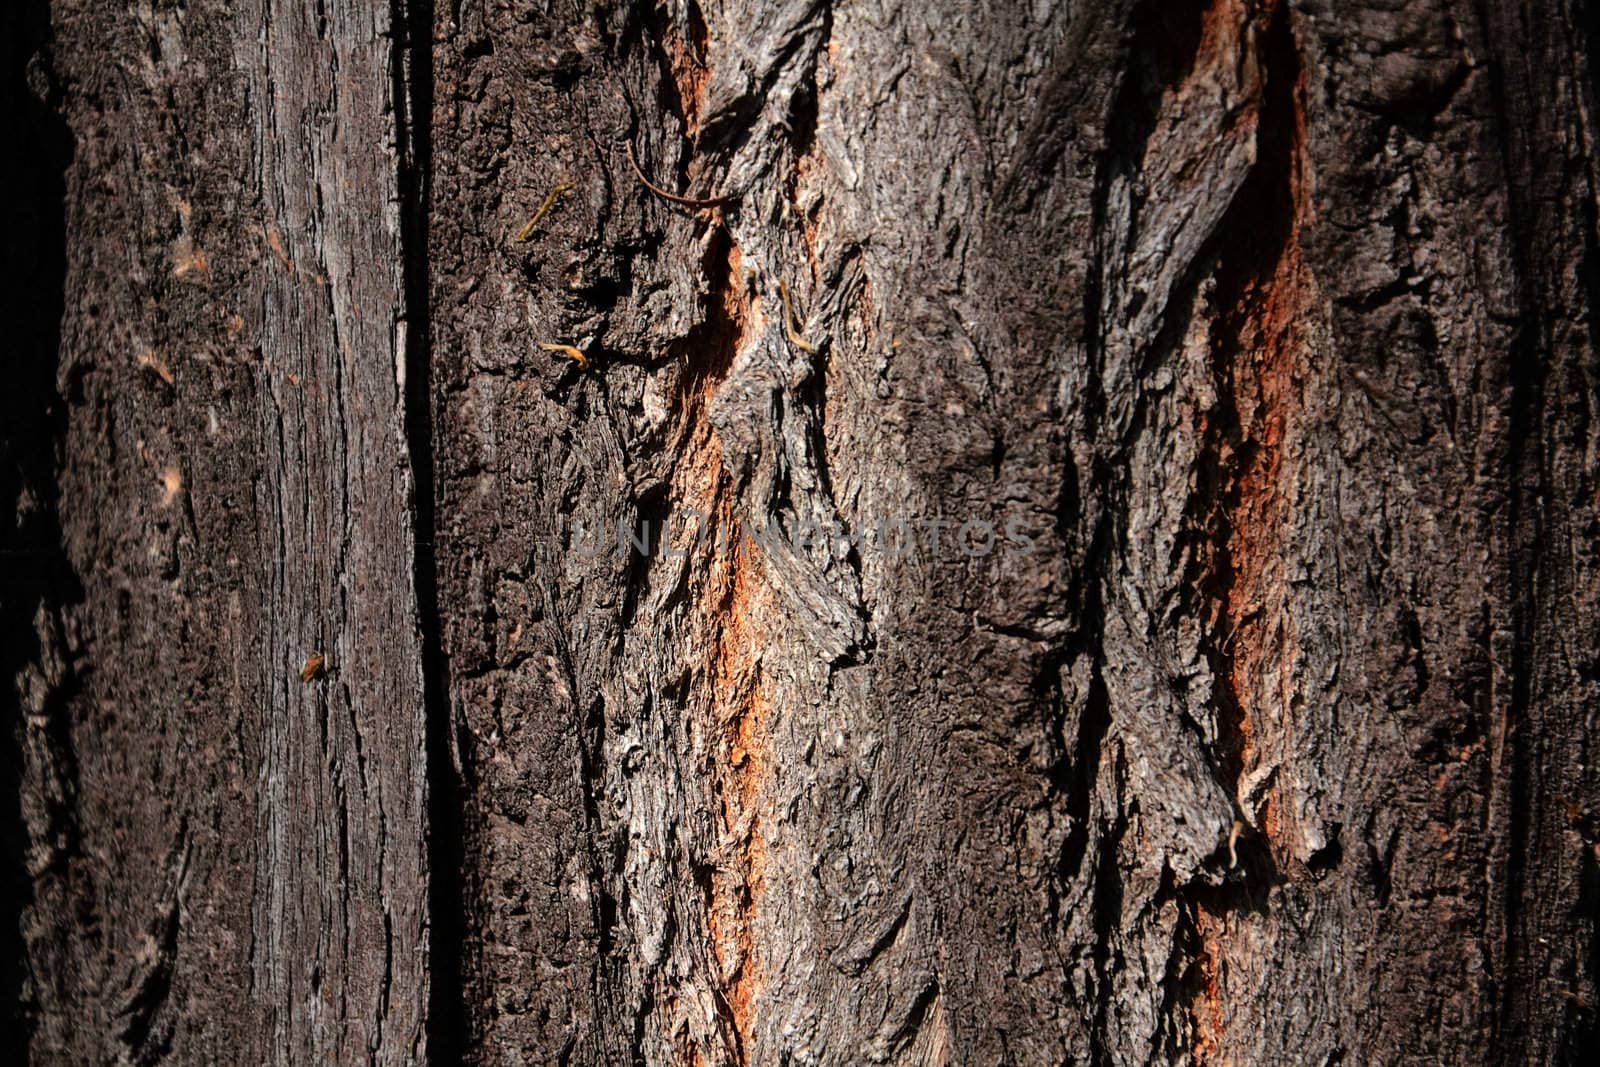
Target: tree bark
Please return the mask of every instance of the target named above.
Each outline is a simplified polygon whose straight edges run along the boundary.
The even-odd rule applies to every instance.
[[[5,803],[9,1044],[39,1062],[854,1064],[1576,1062],[1596,1035],[1600,995],[1600,772],[1589,753],[1600,703],[1597,79],[1600,15],[1586,3],[1221,0],[929,5],[802,0],[596,4],[148,2],[120,11],[86,0],[30,0],[6,13],[7,255],[25,278],[8,292],[16,367],[3,399]]]
[[[22,904],[13,977],[21,1044],[43,1062],[411,1062],[426,1056],[427,956],[426,762],[409,457],[404,428],[405,309],[394,91],[398,56],[388,15],[361,4],[112,5],[58,1],[9,15],[29,37],[6,70],[19,127],[48,150],[19,152],[9,165],[32,198],[5,198],[26,228],[13,234],[29,280],[16,305],[28,328],[21,387],[7,391],[6,445],[21,471],[7,572],[6,667],[15,689],[11,874]]]

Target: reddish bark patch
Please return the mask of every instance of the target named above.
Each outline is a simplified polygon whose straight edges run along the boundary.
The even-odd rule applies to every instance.
[[[1240,427],[1235,455],[1239,466],[1226,512],[1226,554],[1228,569],[1222,606],[1223,630],[1226,634],[1228,676],[1225,681],[1237,705],[1238,761],[1246,770],[1257,761],[1255,723],[1268,702],[1281,709],[1289,703],[1290,672],[1283,666],[1292,655],[1293,629],[1285,610],[1287,593],[1282,554],[1284,534],[1291,518],[1284,445],[1300,408],[1299,374],[1304,350],[1303,317],[1309,301],[1309,281],[1297,244],[1290,247],[1270,278],[1248,290],[1234,310],[1242,327],[1222,369]]]
[[[723,598],[713,609],[712,624],[717,627],[716,660],[713,665],[711,718],[717,729],[719,756],[713,774],[721,804],[722,824],[731,846],[713,873],[708,918],[713,950],[724,980],[724,993],[741,1049],[749,1049],[753,999],[759,979],[753,936],[756,913],[765,882],[766,847],[761,824],[761,797],[772,770],[768,703],[762,684],[760,652],[766,637],[764,618],[770,610],[770,596],[759,580],[759,564],[750,556],[748,544],[735,541],[713,564],[713,577]]]
[[[718,968],[712,980],[719,993],[729,1037],[743,1056],[749,1045],[759,974],[754,929],[765,878],[766,845],[762,829],[764,791],[771,775],[770,710],[760,663],[774,604],[752,542],[739,525],[719,437],[706,412],[716,391],[726,376],[749,328],[759,329],[760,305],[746,293],[738,249],[724,237],[712,244],[705,267],[711,286],[706,319],[682,342],[682,372],[674,395],[676,428],[672,499],[706,517],[697,539],[698,624],[704,628],[700,646],[712,650],[699,671],[691,713],[712,754],[707,771],[717,803],[725,845],[713,859],[706,904],[711,955]]]
[[[1194,1026],[1193,1056],[1198,1064],[1219,1063],[1225,1029],[1225,1019],[1220,957],[1221,944],[1226,938],[1226,916],[1212,914],[1202,906],[1196,913],[1196,932],[1200,943],[1195,962],[1198,991],[1191,1005],[1191,1015]]]
[[[1244,0],[1216,0],[1201,9],[1194,31],[1196,39],[1191,61],[1177,77],[1177,95],[1182,98],[1196,91],[1207,92],[1206,82],[1226,84],[1234,80],[1233,72],[1243,58],[1248,58],[1249,36],[1251,29],[1250,10]]]
[[[700,126],[700,115],[705,89],[710,77],[709,54],[709,32],[698,5],[691,2],[688,6],[689,34],[688,40],[669,22],[663,27],[662,37],[687,134],[692,141],[698,134]]]
[[[1258,125],[1258,159],[1221,231],[1225,234],[1213,297],[1213,356],[1219,405],[1215,425],[1219,513],[1213,517],[1218,542],[1213,581],[1221,705],[1234,750],[1226,754],[1235,780],[1259,761],[1258,728],[1266,710],[1283,711],[1290,703],[1295,637],[1287,610],[1288,588],[1282,548],[1292,518],[1290,442],[1296,434],[1308,340],[1307,323],[1315,302],[1313,282],[1301,252],[1300,232],[1308,217],[1309,191],[1304,149],[1304,80],[1289,27],[1287,8],[1274,4],[1265,11],[1258,26],[1265,87]],[[1269,796],[1256,826],[1271,844],[1278,831]]]
[[[1220,228],[1219,256],[1210,308],[1212,369],[1218,403],[1204,425],[1210,464],[1208,524],[1212,551],[1205,588],[1213,608],[1210,623],[1224,768],[1234,787],[1261,762],[1264,738],[1276,736],[1291,707],[1296,638],[1291,617],[1285,547],[1293,523],[1294,447],[1302,411],[1302,388],[1310,339],[1308,323],[1316,305],[1314,283],[1302,254],[1301,233],[1309,221],[1310,182],[1305,153],[1304,80],[1285,2],[1274,0],[1263,8],[1241,45],[1261,66],[1262,98],[1255,117],[1257,161]],[[1233,1015],[1224,979],[1231,946],[1228,911],[1212,911],[1203,903],[1196,906],[1195,927],[1199,942],[1189,1005],[1194,1057],[1200,1063],[1229,1063],[1224,1022]],[[1255,826],[1275,865],[1289,858],[1274,783],[1254,806]]]

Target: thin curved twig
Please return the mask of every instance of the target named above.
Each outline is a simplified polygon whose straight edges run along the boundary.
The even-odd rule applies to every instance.
[[[571,190],[574,185],[570,182],[562,182],[551,189],[536,212],[515,237],[516,242],[526,242],[532,235],[539,222],[542,220],[562,194]]]
[[[795,345],[808,353],[814,354],[818,351],[814,345],[806,341],[799,331],[788,287],[785,281],[780,279],[780,291],[785,312],[785,330],[788,340]]]
[[[668,201],[693,208],[707,208],[719,206],[736,199],[736,195],[706,198],[697,198],[684,196],[672,193],[656,185],[646,176],[636,158],[632,142],[627,140],[626,145],[628,159],[639,181],[654,194]]]

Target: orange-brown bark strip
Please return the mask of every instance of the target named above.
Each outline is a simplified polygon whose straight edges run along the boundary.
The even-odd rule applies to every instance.
[[[1278,1],[1264,9],[1253,28],[1263,69],[1263,94],[1257,118],[1257,161],[1224,225],[1212,303],[1212,363],[1219,406],[1210,426],[1218,475],[1212,524],[1214,560],[1209,585],[1213,606],[1212,626],[1224,768],[1234,788],[1260,762],[1264,724],[1288,711],[1296,637],[1289,613],[1283,550],[1292,519],[1293,441],[1298,429],[1310,317],[1315,304],[1313,283],[1302,254],[1300,235],[1309,218],[1309,178],[1304,151],[1304,78],[1296,52],[1287,6]],[[1228,954],[1228,915],[1212,913],[1202,902],[1195,912],[1197,989],[1189,1006],[1196,1062],[1223,1062],[1224,1022],[1229,1016],[1221,977]],[[1270,788],[1254,807],[1255,829],[1275,861],[1282,859],[1280,813]]]
[[[773,605],[752,540],[745,534],[734,511],[732,487],[723,462],[722,444],[706,410],[749,329],[759,329],[760,305],[746,293],[738,248],[724,237],[713,240],[705,269],[712,286],[705,320],[683,343],[684,368],[675,394],[676,450],[672,498],[706,517],[697,541],[702,594],[697,607],[710,656],[700,667],[693,714],[701,735],[710,738],[709,785],[718,802],[725,845],[714,858],[705,915],[717,986],[730,1038],[742,1059],[747,1056],[760,977],[753,928],[765,880],[766,849],[762,821],[762,796],[772,772],[768,702],[761,661]]]
[[[1227,933],[1227,916],[1213,914],[1202,904],[1196,911],[1195,925],[1200,947],[1196,955],[1195,964],[1198,981],[1198,990],[1190,1009],[1194,1030],[1193,1055],[1198,1064],[1218,1063],[1225,1030],[1224,991],[1222,987],[1220,950]]]
[[[698,4],[689,3],[689,36],[687,40],[669,20],[662,29],[663,43],[688,137],[692,140],[698,135],[700,124],[700,111],[705,89],[710,77],[710,67],[708,61],[710,43],[708,30]]]
[[[1237,201],[1250,216],[1225,229],[1230,243],[1222,250],[1214,308],[1216,319],[1213,346],[1227,470],[1219,534],[1224,539],[1216,583],[1224,676],[1220,680],[1236,737],[1233,769],[1236,775],[1256,764],[1258,726],[1266,708],[1285,706],[1295,638],[1284,608],[1287,594],[1281,549],[1291,519],[1289,443],[1295,433],[1307,340],[1307,320],[1314,304],[1313,284],[1302,255],[1299,235],[1308,215],[1308,182],[1304,153],[1304,85],[1285,8],[1274,6],[1263,15],[1261,54],[1266,73],[1258,137],[1258,162]],[[1272,842],[1278,827],[1269,797],[1257,828]]]

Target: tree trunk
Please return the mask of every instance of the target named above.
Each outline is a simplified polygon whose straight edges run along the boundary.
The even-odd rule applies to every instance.
[[[11,984],[20,1001],[21,1042],[42,1062],[401,1062],[424,1057],[429,984],[423,680],[414,585],[414,518],[402,399],[407,338],[394,101],[397,53],[388,20],[353,2],[310,11],[285,3],[111,5],[88,0],[25,5],[6,77],[26,148],[8,162],[26,198],[4,198],[24,229],[8,225],[29,284],[14,295],[27,342],[21,380],[6,392],[7,500],[17,502],[4,610],[7,678],[16,678],[10,881],[21,889],[21,924]]]
[[[6,234],[13,365],[1,429],[5,762],[8,1044],[41,1062],[856,1064],[1575,1062],[1596,1037],[1600,988],[1600,538],[1600,181],[1595,147],[1600,14],[1587,5],[1303,0],[906,4],[813,0],[544,4],[29,0],[6,10]]]

